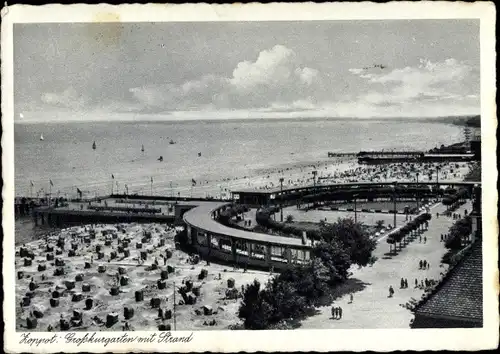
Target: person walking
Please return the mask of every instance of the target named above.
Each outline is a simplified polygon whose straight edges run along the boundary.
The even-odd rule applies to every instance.
[[[422,269],[423,267],[423,262],[421,259],[419,262],[419,269]]]
[[[403,289],[404,287],[404,280],[402,277],[400,283],[400,288]]]
[[[353,295],[351,292],[350,297],[350,301],[348,302],[352,304],[353,302]]]
[[[415,288],[419,287],[418,286],[418,279],[415,278]]]
[[[427,261],[425,260],[423,260],[423,269],[426,269],[427,267]]]
[[[424,243],[425,245],[427,241],[427,237],[425,236],[424,236]]]
[[[408,288],[408,282],[407,278],[405,278],[404,283],[404,287],[407,288]]]
[[[394,294],[394,290],[392,286],[393,285],[389,286],[389,297],[392,298]]]
[[[428,261],[427,265],[427,269],[430,269],[430,263]]]
[[[342,309],[340,306],[338,309],[338,313],[339,319],[342,319]]]

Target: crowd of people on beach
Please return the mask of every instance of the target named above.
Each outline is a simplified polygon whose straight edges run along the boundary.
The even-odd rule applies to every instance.
[[[279,170],[275,172],[277,176],[267,175],[260,181],[248,181],[245,186],[247,188],[254,188],[258,190],[269,190],[277,188],[281,186],[278,178],[284,178],[283,185],[284,188],[300,187],[313,184],[345,183],[358,182],[384,182],[399,181],[404,182],[417,180],[417,173],[419,182],[436,180],[436,173],[439,173],[439,181],[452,180],[461,180],[468,164],[464,163],[396,163],[380,165],[360,165],[356,162],[352,162],[346,164],[334,163],[330,165],[313,165],[300,168],[300,171]],[[316,170],[316,176],[312,173]]]

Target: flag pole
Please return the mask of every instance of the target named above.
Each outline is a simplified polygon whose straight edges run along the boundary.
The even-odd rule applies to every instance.
[[[33,188],[33,183],[34,182],[30,181],[30,197],[32,200]]]
[[[153,179],[151,176],[151,197],[153,194]]]

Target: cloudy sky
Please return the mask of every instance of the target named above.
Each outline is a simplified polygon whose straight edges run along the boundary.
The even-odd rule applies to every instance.
[[[154,116],[180,119],[212,117],[230,118],[253,117],[424,117],[479,114],[479,20],[407,20],[400,21],[249,22],[78,24],[16,24],[14,28],[15,98],[16,120],[21,112],[32,120],[43,120],[47,115],[26,112],[49,112],[66,117],[107,117]]]

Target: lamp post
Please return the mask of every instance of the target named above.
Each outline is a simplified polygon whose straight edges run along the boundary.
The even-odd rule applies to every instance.
[[[283,222],[283,200],[282,202],[283,196],[283,184],[284,178],[282,177],[279,179],[280,183],[280,206],[281,222]]]
[[[313,193],[314,197],[315,197],[316,197],[316,179],[317,171],[315,170],[312,171],[313,177]],[[314,198],[314,200],[313,204],[315,207],[316,203],[316,199]]]
[[[419,174],[417,171],[416,175],[417,191],[416,201],[417,207],[417,213],[419,209],[419,195],[418,182]]]
[[[396,192],[397,182],[394,182],[393,191],[393,198],[394,204],[393,208],[394,216],[394,229],[396,226],[396,216],[397,212],[396,207]]]
[[[357,222],[357,194],[355,194],[354,197],[354,215],[355,219],[354,220],[356,224]]]
[[[440,170],[439,166],[436,166],[436,187],[437,199],[439,200],[439,171]]]
[[[173,285],[173,303],[174,301],[173,308],[173,316],[174,328],[174,332],[176,329],[176,298],[175,294],[177,289],[176,290],[175,282],[174,280]]]

